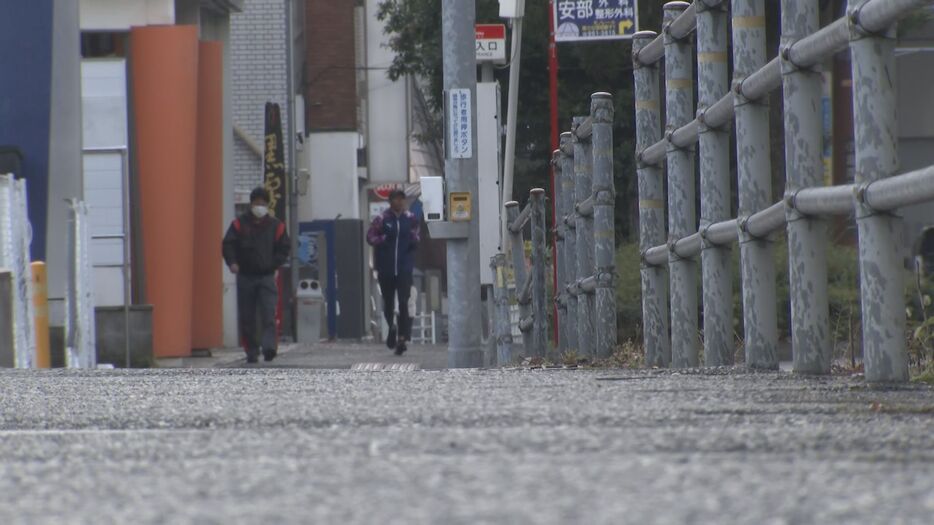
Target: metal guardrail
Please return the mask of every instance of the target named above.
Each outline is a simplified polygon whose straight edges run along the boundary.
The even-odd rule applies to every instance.
[[[785,226],[789,244],[794,370],[803,373],[830,373],[831,347],[827,298],[826,233],[819,216],[854,214],[859,229],[864,361],[869,381],[905,381],[908,376],[900,254],[905,250],[893,233],[900,228],[900,218],[889,212],[906,205],[934,200],[934,167],[893,177],[897,162],[894,88],[880,78],[893,78],[894,22],[917,7],[934,4],[931,0],[851,0],[847,16],[820,29],[816,0],[782,0],[782,40],[778,58],[765,64],[765,15],[762,1],[733,0],[733,42],[743,42],[743,49],[733,49],[733,86],[727,78],[726,2],[722,0],[666,3],[663,35],[642,31],[633,38],[642,267],[643,315],[647,364],[657,366],[696,366],[698,353],[695,257],[702,255],[705,365],[732,364],[733,348],[729,245],[740,242],[746,365],[761,368],[778,368],[774,265],[767,236]],[[822,162],[813,145],[821,142],[822,127],[813,109],[820,100],[820,77],[809,68],[848,46],[852,55],[857,179],[853,185],[818,188]],[[783,86],[786,141],[787,192],[782,201],[771,205],[768,110],[754,102]],[[733,120],[736,126],[739,217],[729,219],[729,135],[724,128]],[[699,144],[701,225],[694,226],[693,148]],[[661,134],[658,62],[664,55],[668,132]],[[696,32],[698,93],[696,119],[685,118],[693,112],[690,30]],[[668,173],[668,241],[664,240],[666,220],[661,165],[665,159]],[[671,273],[666,282],[663,264]]]
[[[32,272],[30,264],[29,247],[32,235],[27,212],[27,194],[26,181],[21,179],[16,180],[12,174],[0,175],[0,267],[9,272],[11,297],[9,301],[12,311],[9,317],[12,322],[12,364],[17,368],[30,368],[35,366],[36,358],[34,315],[34,307],[32,297]]]

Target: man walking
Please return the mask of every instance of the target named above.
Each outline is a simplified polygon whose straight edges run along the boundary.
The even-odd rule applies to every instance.
[[[401,355],[407,350],[406,343],[411,337],[411,319],[408,308],[414,262],[414,252],[419,241],[419,223],[415,215],[406,209],[406,197],[403,191],[395,190],[389,196],[390,208],[374,219],[367,234],[367,242],[374,247],[374,256],[380,289],[383,299],[383,311],[389,330],[386,343],[389,348],[395,348],[396,355]],[[394,323],[395,300],[398,296],[398,323]]]
[[[251,192],[250,199],[251,209],[232,222],[223,240],[223,257],[231,272],[237,275],[238,313],[241,341],[249,363],[256,363],[261,347],[265,362],[273,360],[277,352],[276,310],[278,302],[278,291],[275,275],[278,268],[287,262],[290,251],[290,242],[284,223],[269,214],[269,194],[263,187],[258,187]],[[260,334],[255,333],[260,326]]]

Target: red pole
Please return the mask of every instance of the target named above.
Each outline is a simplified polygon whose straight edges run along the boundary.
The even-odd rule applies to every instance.
[[[549,73],[551,152],[559,148],[558,109],[558,63],[557,48],[555,38],[555,19],[554,0],[549,0]],[[552,191],[551,195],[552,213],[552,224],[557,228],[557,216],[556,212],[557,192],[554,167],[552,165],[549,170]],[[556,239],[553,234],[552,238],[553,258],[553,288],[557,296],[558,290],[557,267],[557,254]],[[560,334],[557,321],[558,317],[557,306],[555,305],[553,311],[555,321],[553,324],[555,345],[557,346]]]

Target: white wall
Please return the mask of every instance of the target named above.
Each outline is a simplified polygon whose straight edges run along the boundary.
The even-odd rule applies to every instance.
[[[87,150],[102,148],[122,148],[127,146],[127,102],[125,61],[121,59],[83,60],[82,65],[82,101],[84,154],[83,166],[84,174],[83,193],[89,208],[90,235],[122,233],[124,229],[123,186],[124,177],[122,155],[117,152],[91,152]],[[99,306],[114,306],[123,304],[123,279],[121,266],[123,262],[123,242],[119,240],[91,240],[91,263],[94,268],[94,282],[95,304]]]
[[[344,219],[360,219],[359,187],[357,173],[356,154],[358,142],[358,133],[352,132],[341,132],[312,133],[307,138],[303,154],[308,159],[304,165],[311,171],[307,195],[299,196],[299,220],[303,222],[313,220],[330,220],[340,214]]]
[[[493,276],[489,263],[491,258],[499,251],[500,239],[500,220],[501,202],[499,184],[501,168],[500,139],[500,92],[498,83],[477,83],[477,128],[478,143],[477,147],[479,187],[478,206],[480,242],[481,284],[493,285]]]
[[[174,0],[79,0],[80,16],[80,26],[82,31],[124,31],[133,26],[155,25],[162,24],[175,24]]]
[[[384,24],[375,17],[381,0],[366,0],[366,50],[367,82],[366,103],[368,124],[367,125],[368,177],[370,182],[376,183],[393,182],[407,182],[409,173],[408,150],[409,146],[408,91],[407,83],[404,79],[394,82],[389,80],[386,70],[392,62],[394,54],[388,47],[388,37],[384,32]]]

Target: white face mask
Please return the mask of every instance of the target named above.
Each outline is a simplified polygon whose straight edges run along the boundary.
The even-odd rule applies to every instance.
[[[256,218],[264,218],[268,213],[268,206],[252,206],[252,212]]]

